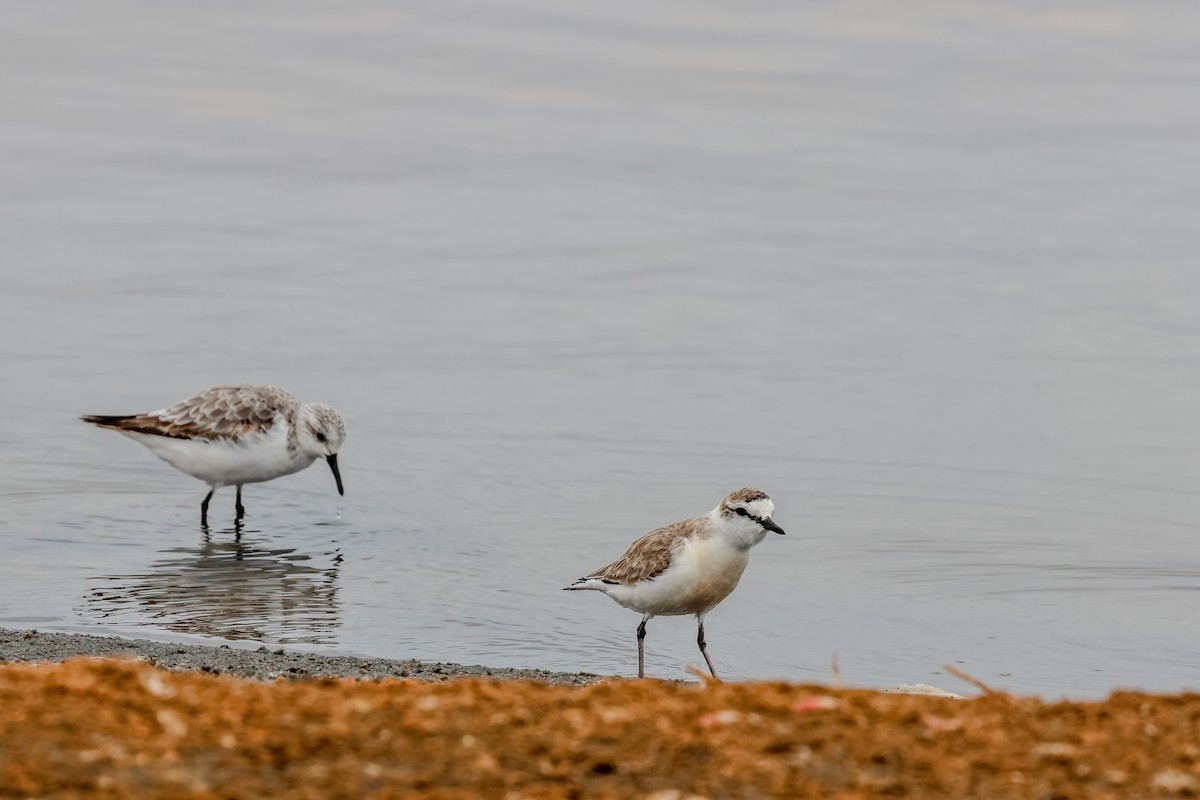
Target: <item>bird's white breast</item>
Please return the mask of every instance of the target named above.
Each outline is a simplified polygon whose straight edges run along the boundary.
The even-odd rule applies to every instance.
[[[658,615],[694,614],[710,610],[728,596],[737,585],[748,562],[748,551],[731,546],[719,537],[689,539],[680,547],[667,570],[651,580],[643,581],[631,586],[615,586],[605,589],[607,593],[621,605],[636,611]]]
[[[130,432],[124,432],[146,446],[157,456],[181,471],[214,486],[247,484],[266,481],[304,469],[315,459],[288,449],[286,427],[280,420],[263,434],[247,436],[236,442],[221,440],[208,442],[194,439],[183,439]]]

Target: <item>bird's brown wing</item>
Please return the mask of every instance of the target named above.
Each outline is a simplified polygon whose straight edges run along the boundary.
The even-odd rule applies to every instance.
[[[596,577],[605,582],[629,585],[652,579],[668,568],[675,554],[687,539],[699,535],[703,520],[698,518],[681,521],[650,532],[634,542],[617,561],[590,574],[589,578]]]
[[[165,409],[140,414],[117,416],[84,415],[83,420],[100,426],[126,431],[177,438],[236,441],[244,436],[264,433],[271,427],[278,415],[297,403],[285,390],[263,386],[223,386],[207,390]]]

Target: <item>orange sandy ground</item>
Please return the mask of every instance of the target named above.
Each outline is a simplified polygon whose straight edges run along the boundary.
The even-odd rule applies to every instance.
[[[1165,696],[1119,693],[1102,703],[1050,703],[998,694],[965,701],[774,683],[687,685],[651,681],[614,681],[581,688],[470,679],[441,682],[322,680],[264,683],[204,674],[167,672],[134,661],[76,659],[63,664],[0,666],[0,797],[328,798],[435,797],[653,797],[659,799],[701,797],[1108,797],[1190,795],[1200,792],[1200,695]]]

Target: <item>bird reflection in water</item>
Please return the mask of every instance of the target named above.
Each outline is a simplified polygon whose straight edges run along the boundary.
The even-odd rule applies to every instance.
[[[102,584],[90,592],[83,603],[88,616],[100,616],[106,624],[142,624],[185,633],[284,644],[331,644],[336,642],[336,629],[341,625],[338,572],[343,558],[338,547],[322,553],[303,553],[291,548],[270,548],[255,535],[242,539],[240,523],[234,529],[205,535],[199,547],[179,547],[161,551],[166,557],[154,562],[144,574],[109,576],[97,579]]]

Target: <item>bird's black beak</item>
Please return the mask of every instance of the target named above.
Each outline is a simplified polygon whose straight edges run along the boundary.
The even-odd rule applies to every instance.
[[[764,518],[760,520],[761,525],[767,530],[774,532],[781,535],[785,535],[785,531],[769,518]]]
[[[337,462],[337,454],[333,454],[326,457],[335,478],[337,489],[340,495],[344,495],[343,485]]]

